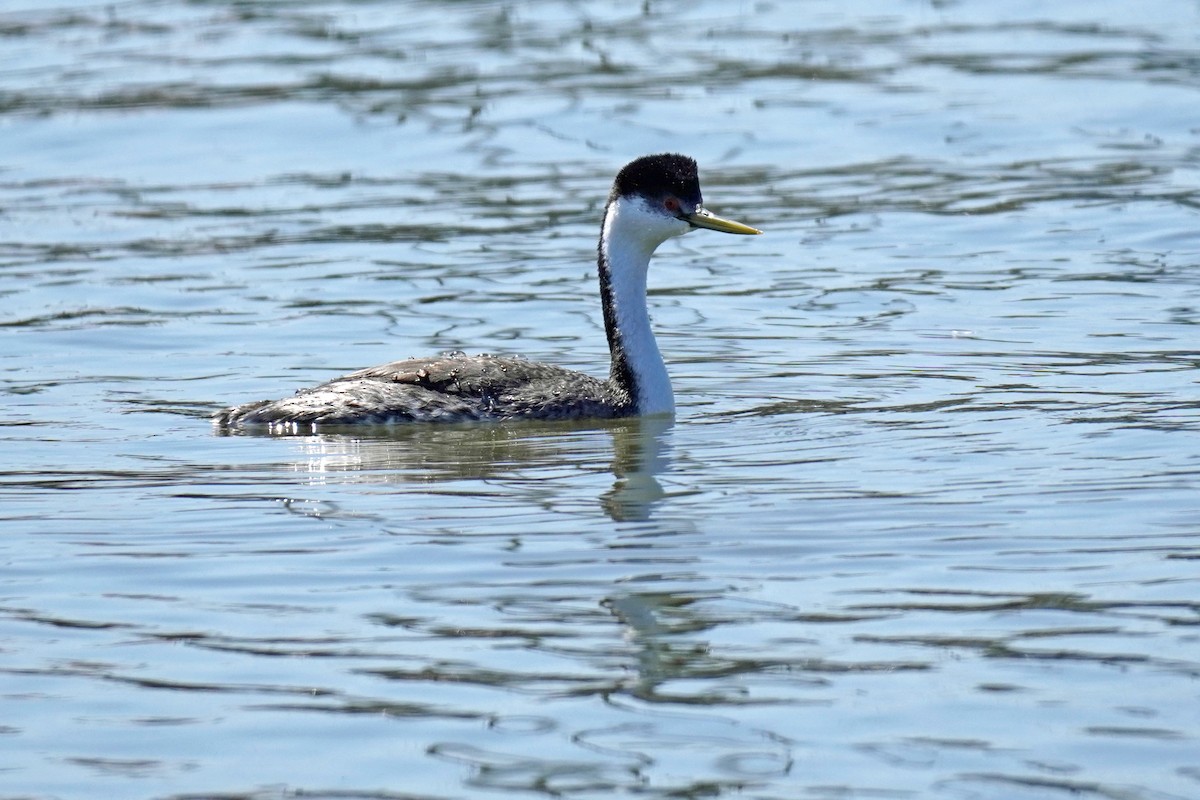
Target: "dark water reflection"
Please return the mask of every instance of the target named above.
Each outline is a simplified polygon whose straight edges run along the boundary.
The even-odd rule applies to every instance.
[[[0,797],[218,798],[697,797],[1191,798],[1200,793],[1197,715],[1200,487],[1200,131],[1197,127],[1197,6],[1167,2],[1032,6],[663,3],[81,2],[0,5],[0,667]],[[214,436],[207,415],[227,403],[282,394],[364,365],[449,349],[512,351],[599,374],[607,364],[592,275],[598,215],[614,169],[635,154],[672,148],[698,157],[710,206],[768,230],[749,244],[696,233],[664,247],[652,270],[652,309],[681,403],[675,426],[651,422],[331,431],[300,437]]]

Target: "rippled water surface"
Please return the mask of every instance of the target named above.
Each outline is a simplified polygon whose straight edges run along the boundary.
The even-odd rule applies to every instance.
[[[1200,782],[1200,7],[1194,2],[475,2],[0,1],[0,799],[458,798],[1199,798]],[[680,149],[698,158],[709,207],[767,230],[753,239],[698,232],[663,246],[652,268],[652,309],[679,398],[677,421],[345,430],[300,437],[215,436],[207,416],[225,404],[286,394],[353,368],[444,350],[514,352],[602,374],[608,361],[594,285],[594,238],[612,174],[634,155]]]

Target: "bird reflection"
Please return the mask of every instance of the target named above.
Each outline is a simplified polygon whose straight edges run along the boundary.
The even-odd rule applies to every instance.
[[[383,426],[368,429],[358,425],[346,433],[333,428],[307,437],[286,437],[300,455],[289,464],[293,471],[307,475],[311,484],[394,484],[487,481],[486,493],[494,494],[496,482],[535,476],[543,492],[556,478],[569,479],[587,472],[610,471],[615,479],[598,498],[603,509],[614,521],[646,521],[665,494],[657,477],[669,469],[668,432],[674,423],[670,417],[635,417],[577,422],[530,422],[514,425]]]

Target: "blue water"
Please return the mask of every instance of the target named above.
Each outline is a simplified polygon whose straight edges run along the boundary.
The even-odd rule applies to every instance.
[[[133,2],[0,3],[0,783],[0,798],[445,800],[449,798],[1200,798],[1200,95],[1200,6],[1183,3],[620,3]],[[358,367],[447,350],[514,352],[603,375],[608,359],[595,289],[593,246],[612,174],[635,155],[679,149],[697,158],[708,206],[767,231],[759,238],[696,232],[662,246],[651,268],[651,308],[680,406],[673,426],[654,422],[377,429],[293,437],[217,436],[207,417],[227,404],[283,395]]]

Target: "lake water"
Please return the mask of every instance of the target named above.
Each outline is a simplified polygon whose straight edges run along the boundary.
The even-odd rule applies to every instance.
[[[213,1],[0,2],[0,798],[27,800],[593,798],[930,798],[1159,800],[1200,797],[1200,5],[1194,2],[551,2]],[[514,352],[603,375],[608,361],[595,287],[594,242],[612,174],[633,156],[666,149],[697,157],[709,207],[767,231],[752,239],[697,232],[662,246],[651,270],[651,308],[678,395],[677,421],[343,430],[302,437],[217,436],[207,417],[223,405],[283,395],[358,367],[447,350]]]

